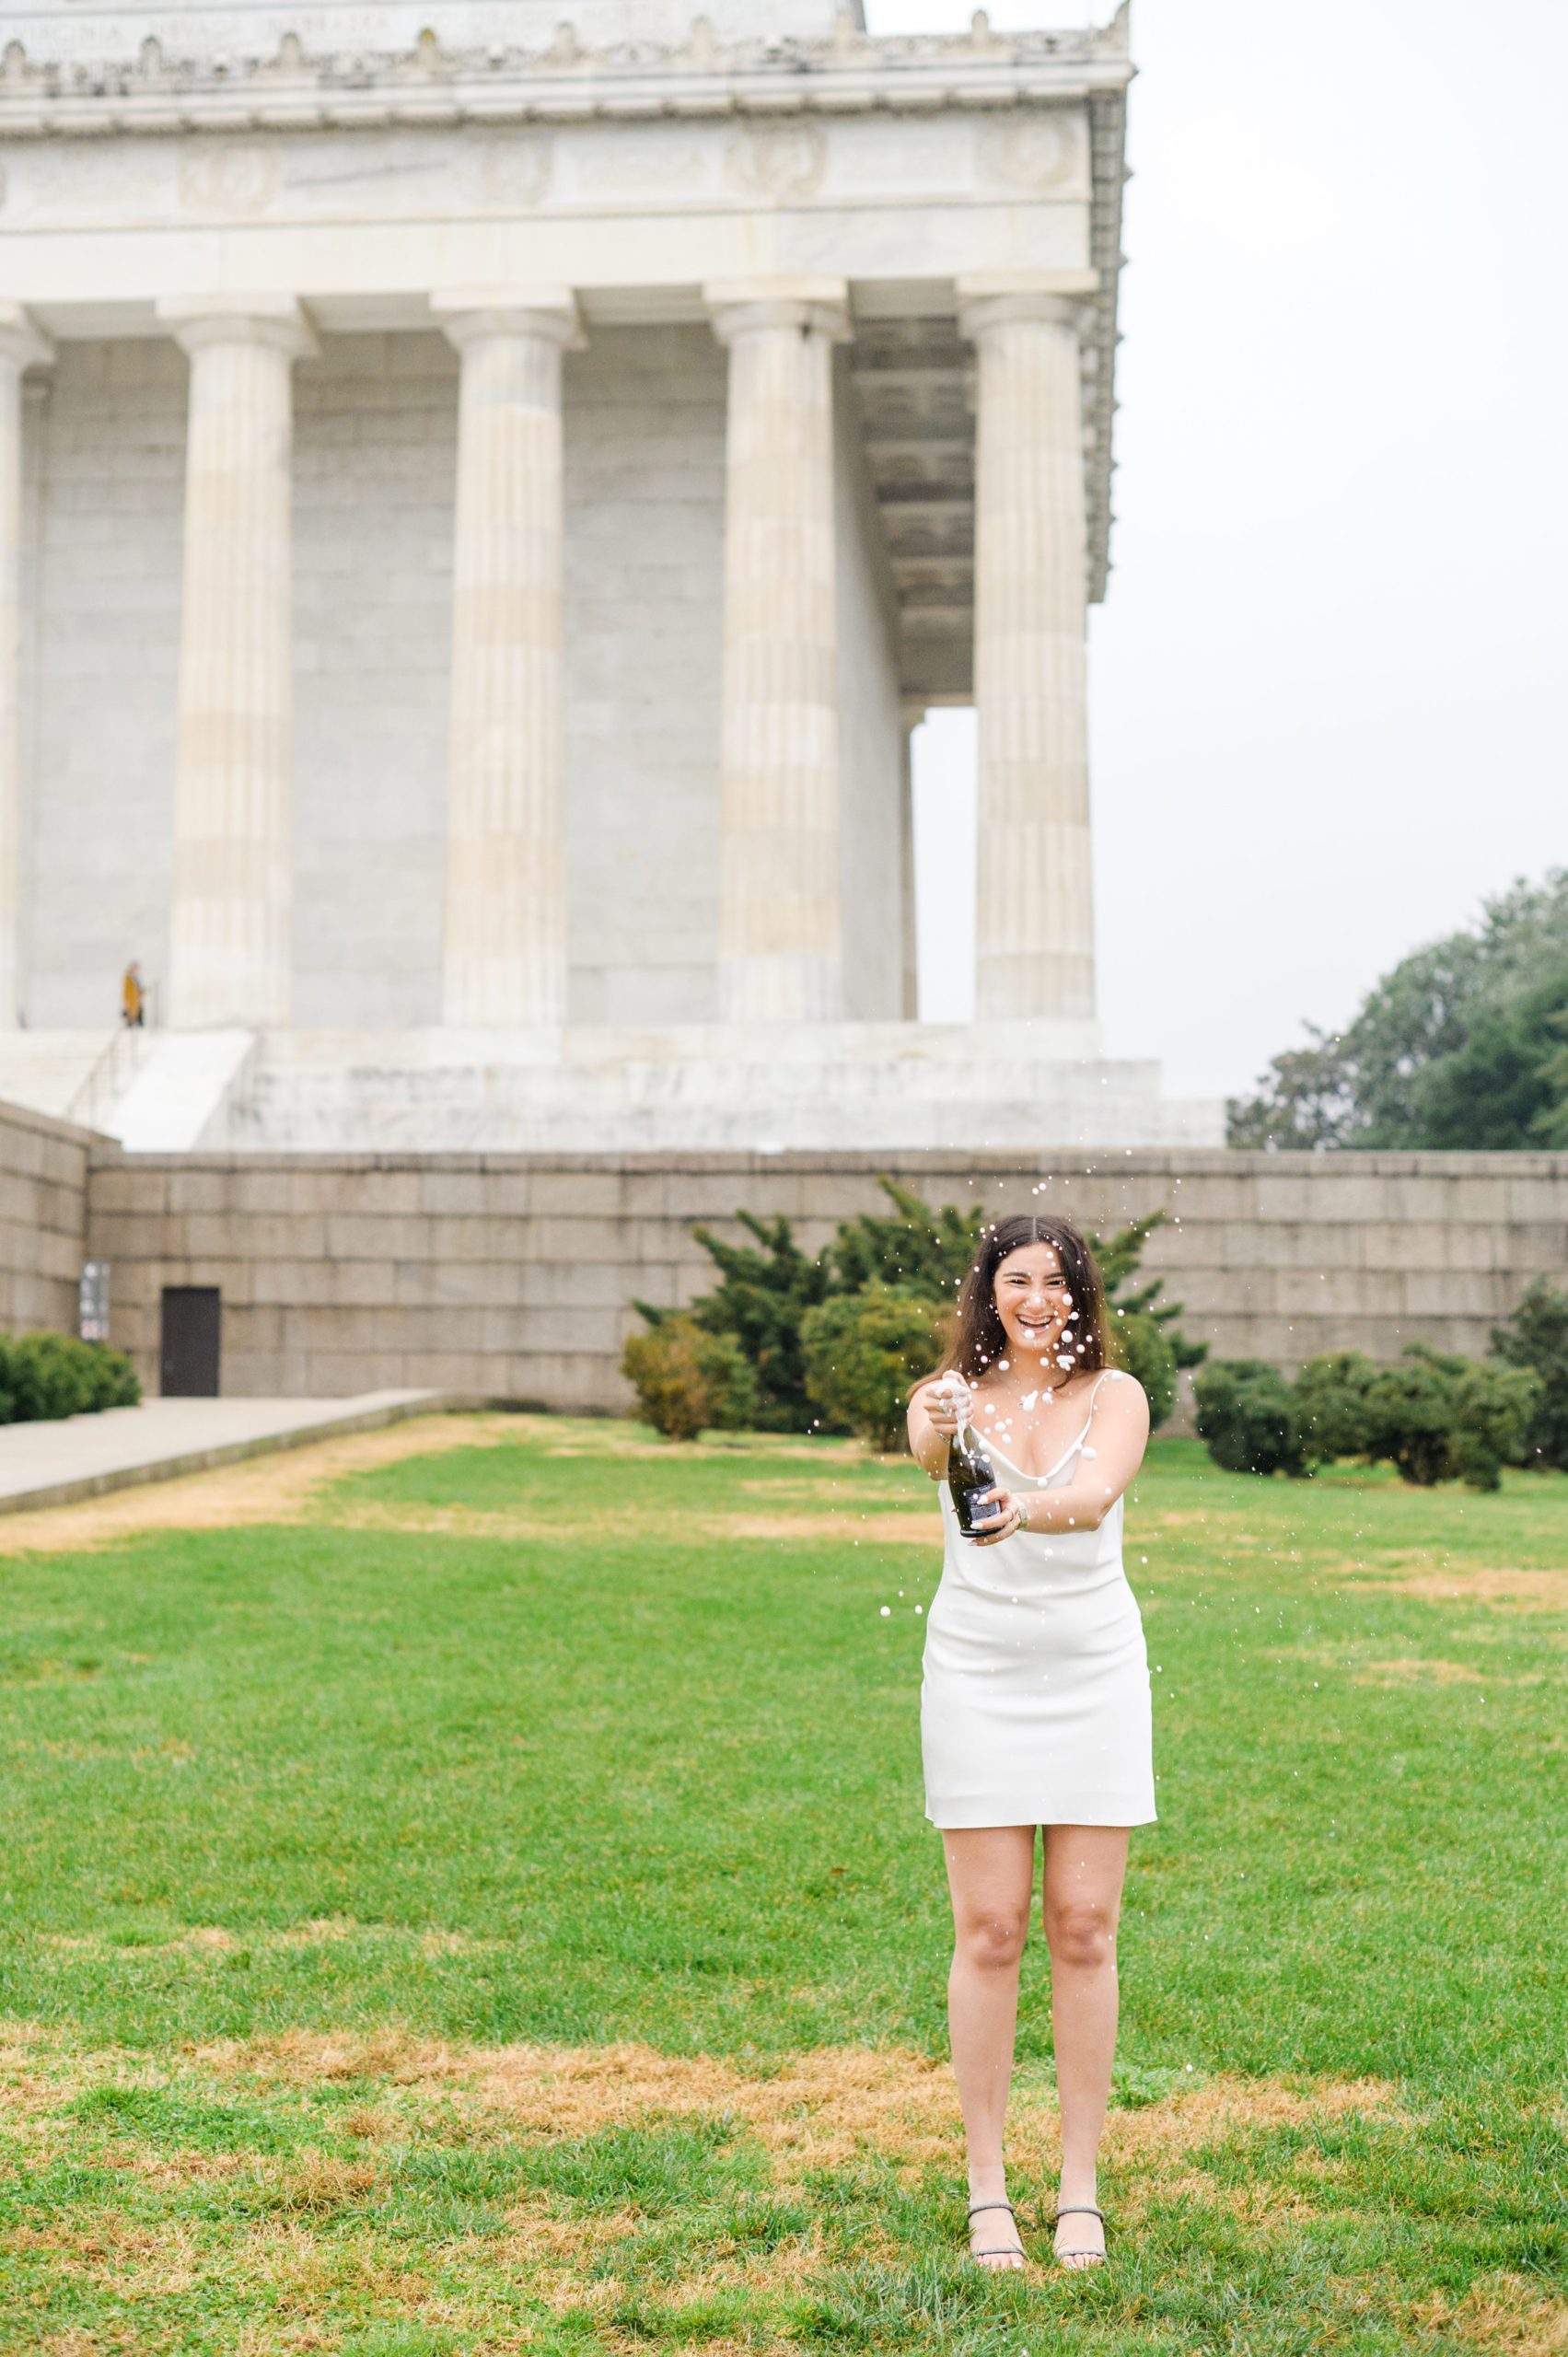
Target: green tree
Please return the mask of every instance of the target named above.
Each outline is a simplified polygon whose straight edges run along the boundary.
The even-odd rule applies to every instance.
[[[1531,1144],[1548,1145],[1568,1109],[1561,1065],[1568,1029],[1568,968],[1478,1019],[1462,1046],[1422,1073],[1411,1095],[1424,1145],[1440,1150],[1505,1150]]]
[[[1549,1002],[1514,1038],[1529,1062],[1546,1067],[1551,1103],[1520,1100],[1526,1127],[1494,1139],[1508,1145],[1568,1144],[1568,1039],[1551,1023],[1550,990],[1568,970],[1568,870],[1558,870],[1536,887],[1522,882],[1484,906],[1481,923],[1423,947],[1398,964],[1372,988],[1348,1028],[1331,1035],[1308,1026],[1309,1044],[1276,1056],[1250,1097],[1231,1101],[1227,1133],[1233,1146],[1287,1149],[1341,1146],[1413,1148],[1480,1142],[1466,1127],[1464,1094],[1446,1091],[1435,1074],[1447,1061],[1463,1054],[1479,1027],[1544,991]]]
[[[1492,1348],[1495,1356],[1507,1365],[1531,1371],[1539,1379],[1539,1392],[1525,1437],[1525,1460],[1568,1471],[1568,1295],[1540,1277],[1527,1291],[1507,1323],[1492,1330]]]

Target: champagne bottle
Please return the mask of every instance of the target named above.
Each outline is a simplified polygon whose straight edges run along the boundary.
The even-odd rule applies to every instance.
[[[961,1534],[970,1538],[997,1517],[999,1510],[993,1499],[978,1504],[983,1493],[998,1487],[993,1467],[967,1419],[949,1444],[947,1480]]]

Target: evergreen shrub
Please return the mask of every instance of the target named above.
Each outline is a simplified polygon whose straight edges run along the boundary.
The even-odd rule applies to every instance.
[[[1307,1363],[1294,1382],[1261,1361],[1214,1361],[1197,1376],[1198,1431],[1215,1461],[1230,1469],[1305,1478],[1323,1464],[1346,1457],[1393,1464],[1404,1480],[1422,1487],[1458,1478],[1477,1490],[1497,1489],[1503,1467],[1531,1462],[1528,1442],[1542,1394],[1541,1379],[1531,1368],[1479,1362],[1412,1343],[1394,1364],[1379,1368],[1355,1353],[1327,1354]]]
[[[1267,1475],[1280,1471],[1294,1479],[1305,1478],[1312,1469],[1304,1443],[1294,1387],[1276,1367],[1258,1360],[1214,1360],[1202,1368],[1195,1378],[1198,1432],[1214,1461],[1228,1470]]]
[[[873,1283],[858,1293],[835,1295],[809,1310],[803,1323],[807,1390],[833,1427],[855,1434],[878,1450],[890,1453],[905,1446],[905,1413],[910,1389],[935,1367],[943,1353],[948,1311],[941,1305],[886,1284]]]
[[[0,1337],[0,1422],[46,1421],[140,1402],[141,1386],[128,1355],[103,1345],[49,1330]]]

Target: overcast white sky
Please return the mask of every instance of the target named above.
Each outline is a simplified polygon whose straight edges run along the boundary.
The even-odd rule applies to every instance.
[[[1472,916],[1482,896],[1568,860],[1568,0],[1134,0],[1131,121],[1111,589],[1091,629],[1091,714],[1101,1011],[1111,1052],[1160,1056],[1174,1092],[1237,1092],[1311,1019],[1332,1026],[1401,953]],[[952,714],[917,737],[920,826],[943,830],[945,872],[972,802],[972,721]],[[923,922],[923,1011],[963,1016],[973,948],[946,881],[936,927]],[[961,29],[970,9],[950,0],[868,0],[873,31]],[[1110,10],[993,0],[997,26],[1103,20]]]

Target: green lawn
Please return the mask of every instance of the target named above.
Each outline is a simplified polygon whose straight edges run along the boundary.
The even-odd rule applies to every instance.
[[[916,1730],[922,1617],[936,1576],[933,1499],[918,1474],[833,1445],[727,1439],[661,1453],[619,1428],[521,1419],[335,1483],[290,1519],[0,1559],[6,1849],[0,1870],[0,2349],[56,2351],[628,2351],[1220,2352],[1568,2351],[1563,1865],[1568,1480],[1511,1476],[1499,1496],[1417,1492],[1346,1469],[1302,1486],[1219,1475],[1191,1443],[1157,1444],[1129,1511],[1129,1567],[1148,1615],[1162,1822],[1135,1836],[1122,1945],[1125,2033],[1105,2181],[1113,2263],[1098,2275],[985,2279],[966,2269],[942,2001],[948,1933],[938,1838],[923,1818]],[[1026,1962],[1014,2190],[1038,2198],[1051,2139],[1046,1960],[1038,1938]]]

